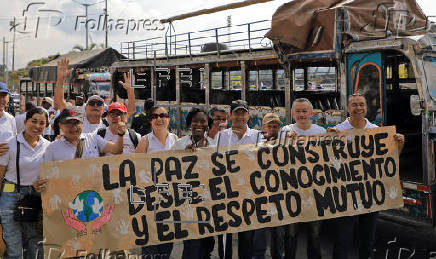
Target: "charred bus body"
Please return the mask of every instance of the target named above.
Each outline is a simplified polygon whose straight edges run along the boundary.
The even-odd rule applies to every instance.
[[[404,208],[388,211],[381,213],[390,219],[395,218],[403,222],[435,227],[436,220],[433,214],[436,208],[435,140],[432,132],[436,124],[435,117],[436,107],[435,82],[436,40],[433,25],[424,14],[414,0],[399,5],[398,1],[388,1],[381,3],[374,1],[336,1],[325,1],[324,6],[314,5],[315,1],[307,1],[303,4],[312,5],[313,9],[302,10],[303,1],[297,0],[278,10],[272,20],[272,27],[266,36],[273,40],[275,48],[287,72],[294,81],[290,91],[293,98],[304,96],[311,82],[310,69],[314,63],[320,62],[336,68],[336,84],[338,91],[334,94],[339,101],[340,109],[346,112],[346,101],[349,95],[358,92],[366,97],[368,104],[367,119],[381,126],[395,125],[398,132],[406,136],[406,144],[400,156],[400,176],[403,186]],[[299,78],[305,78],[298,88],[296,83]],[[300,37],[292,37],[298,32]]]
[[[218,44],[231,45],[232,41],[218,41],[222,37],[226,37],[233,32],[220,34],[217,28],[210,30],[216,40],[217,48],[212,52],[194,54],[194,37],[191,33],[172,35],[167,34],[159,44],[151,44],[146,40],[142,42],[127,42],[122,49],[131,60],[114,63],[112,67],[113,75],[112,83],[122,79],[122,73],[133,73],[136,97],[141,100],[152,97],[157,103],[170,107],[171,119],[170,128],[180,134],[186,133],[184,119],[188,110],[195,106],[223,105],[227,109],[232,100],[244,99],[252,106],[250,126],[260,128],[262,115],[272,110],[277,113],[285,123],[292,123],[290,110],[292,102],[295,98],[306,97],[314,104],[314,122],[325,127],[334,125],[346,118],[346,101],[348,96],[358,91],[363,93],[368,101],[368,119],[381,126],[396,125],[397,132],[406,135],[406,145],[400,157],[400,176],[403,186],[404,208],[381,213],[402,222],[435,227],[436,221],[436,175],[435,160],[436,144],[436,39],[432,25],[413,0],[397,7],[394,0],[381,3],[374,1],[325,1],[325,6],[313,6],[312,10],[302,13],[298,6],[305,1],[296,0],[277,10],[278,15],[273,16],[271,30],[267,35],[273,42],[272,47],[259,44],[256,49],[250,35],[250,25],[245,32],[249,36],[241,41],[249,42],[237,50],[218,48]],[[114,84],[115,94],[126,99],[126,92],[120,87]],[[265,42],[262,36],[257,42]],[[139,60],[141,53],[145,57]],[[141,101],[136,105],[142,107]]]

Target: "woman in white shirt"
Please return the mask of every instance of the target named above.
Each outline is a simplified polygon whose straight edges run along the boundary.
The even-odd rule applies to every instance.
[[[48,124],[48,117],[46,112],[40,108],[34,108],[26,112],[26,118],[24,123],[25,127],[24,131],[15,137],[10,139],[8,144],[10,148],[6,154],[0,157],[0,178],[2,183],[1,187],[0,204],[0,216],[3,229],[3,238],[7,247],[5,258],[22,258],[23,247],[25,252],[24,258],[36,258],[38,249],[37,244],[42,240],[42,236],[38,233],[35,222],[18,222],[14,220],[14,212],[19,196],[18,191],[17,170],[16,165],[18,144],[19,148],[18,162],[20,177],[20,194],[22,198],[27,194],[32,192],[38,195],[35,189],[39,189],[38,183],[39,171],[39,165],[44,161],[43,156],[50,142],[42,137],[42,133]]]
[[[205,111],[197,108],[192,108],[188,114],[186,119],[186,123],[189,128],[191,128],[191,134],[187,135],[178,140],[172,148],[172,150],[189,150],[196,151],[197,148],[216,146],[214,140],[207,136],[208,126],[210,118]],[[184,247],[182,257],[182,259],[197,259],[210,258],[214,247],[214,237],[205,237],[207,238],[188,240],[184,240]]]
[[[168,150],[172,149],[171,148],[177,140],[177,136],[169,132],[168,129],[170,118],[169,114],[167,109],[163,107],[159,107],[155,106],[150,111],[150,117],[152,129],[152,132],[142,137],[136,149],[136,153],[150,153]],[[151,255],[160,255],[165,256],[163,258],[169,258],[173,248],[173,243],[166,243],[166,244],[147,246],[143,248],[142,252],[144,256]]]

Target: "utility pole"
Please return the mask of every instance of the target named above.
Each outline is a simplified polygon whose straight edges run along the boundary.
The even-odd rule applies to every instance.
[[[16,19],[14,16],[13,24],[12,24],[14,32],[13,30],[13,41],[12,45],[13,43],[12,50],[12,71],[14,71],[14,65],[15,61],[14,63],[15,57],[15,43],[16,27]]]
[[[108,23],[107,25],[108,21],[108,12],[107,1],[109,0],[105,0],[105,22],[104,20],[105,26],[105,48],[108,48]]]
[[[91,4],[87,4],[78,2],[74,0],[73,1],[85,7],[85,13],[86,19],[85,23],[86,35],[86,49],[89,49],[88,40],[88,7],[96,4],[102,3],[103,1],[98,2]]]
[[[6,69],[5,62],[6,61],[5,58],[5,37],[3,37],[2,45],[3,47],[3,53],[2,51],[3,55],[2,57],[3,59],[3,65],[2,70],[3,70],[2,72],[3,80],[5,80]]]
[[[7,68],[8,62],[8,43],[10,42],[5,41],[5,37],[3,37],[3,46],[4,50],[3,54],[4,64],[4,81],[7,85],[8,81],[8,72]]]
[[[87,4],[83,4],[85,7],[86,23],[85,21],[86,35],[86,49],[89,49],[88,42],[88,9],[89,5]]]

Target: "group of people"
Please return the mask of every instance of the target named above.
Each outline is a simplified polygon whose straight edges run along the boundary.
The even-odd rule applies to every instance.
[[[296,99],[292,106],[292,116],[295,120],[294,124],[283,126],[279,116],[273,113],[266,114],[263,119],[262,131],[249,128],[247,124],[250,117],[249,108],[246,102],[241,100],[233,101],[230,108],[231,127],[227,128],[227,111],[218,107],[212,107],[209,111],[192,107],[185,121],[192,132],[181,138],[169,131],[170,116],[167,108],[156,106],[150,101],[145,101],[145,114],[134,114],[135,102],[133,89],[130,85],[128,75],[124,75],[124,81],[119,82],[128,92],[128,107],[118,102],[111,103],[107,108],[106,125],[101,118],[105,112],[103,99],[98,96],[91,96],[86,101],[77,99],[75,105],[70,105],[65,101],[63,85],[71,70],[68,69],[68,60],[63,59],[58,62],[56,85],[53,98],[45,99],[54,108],[52,113],[41,107],[27,107],[22,126],[18,126],[18,120],[5,111],[8,101],[9,89],[4,83],[0,83],[0,178],[1,185],[0,204],[0,218],[3,229],[3,238],[7,247],[5,258],[36,258],[38,242],[42,240],[42,234],[35,223],[14,222],[13,213],[19,197],[17,190],[17,164],[20,171],[20,194],[44,192],[49,180],[39,177],[39,165],[44,162],[97,157],[118,154],[147,153],[171,150],[190,150],[194,152],[200,148],[219,145],[223,146],[253,143],[275,139],[284,132],[291,137],[325,133],[326,129],[312,123],[311,119],[313,110],[311,102],[304,98]],[[272,235],[270,249],[272,258],[296,258],[297,240],[302,224],[298,223],[272,228],[238,232],[238,249],[237,254],[239,258],[265,258],[267,246],[266,235],[269,230]],[[337,259],[348,258],[352,246],[354,225],[359,224],[360,242],[359,258],[368,258],[373,256],[377,212],[336,219],[337,231],[333,258]],[[378,127],[365,119],[367,108],[365,97],[357,94],[348,97],[348,112],[350,116],[342,123],[328,130],[332,132],[347,130]],[[184,240],[182,258],[209,258],[215,246],[214,236],[196,240]],[[320,230],[321,221],[307,223],[308,235],[307,258],[321,258]],[[220,258],[231,258],[236,251],[232,251],[232,233],[218,236],[218,250]],[[152,255],[167,255],[168,259],[173,249],[173,243],[142,247],[138,254],[143,256]],[[44,132],[50,124],[51,131],[58,131],[59,135],[50,141],[44,138]],[[404,143],[404,136],[396,133],[395,139],[401,152]],[[133,116],[132,127],[127,128],[127,119]],[[139,133],[132,129],[137,128]]]

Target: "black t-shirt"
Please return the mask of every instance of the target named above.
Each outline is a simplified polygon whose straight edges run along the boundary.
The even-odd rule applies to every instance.
[[[132,119],[131,128],[141,135],[142,136],[143,136],[151,132],[151,124],[145,112],[140,112],[142,113],[136,113],[134,114]]]

